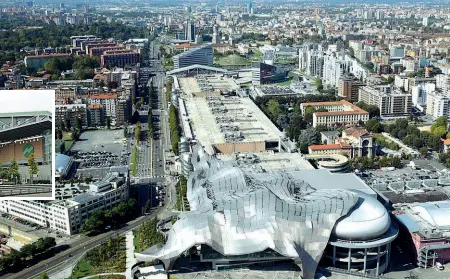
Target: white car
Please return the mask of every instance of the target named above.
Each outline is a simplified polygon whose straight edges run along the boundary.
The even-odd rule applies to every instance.
[[[437,262],[436,261],[435,266],[438,270],[444,270],[444,266],[439,262]]]

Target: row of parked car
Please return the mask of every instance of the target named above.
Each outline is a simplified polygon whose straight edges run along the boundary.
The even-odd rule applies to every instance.
[[[36,229],[40,229],[43,227],[41,226],[30,222],[19,218],[19,217],[12,216],[8,214],[4,213],[1,214],[2,217],[19,223],[25,225],[36,228]]]

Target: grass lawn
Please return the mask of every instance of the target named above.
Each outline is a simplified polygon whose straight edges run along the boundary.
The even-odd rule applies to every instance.
[[[131,174],[134,176],[136,176],[138,171],[139,155],[139,152],[136,146],[135,146],[132,151],[131,162]]]
[[[94,275],[93,268],[84,258],[78,262],[73,271],[71,277],[67,278],[70,279],[75,279],[82,278],[87,276]]]
[[[248,65],[251,63],[250,62],[247,58],[240,56],[236,54],[232,54],[227,56],[218,58],[215,62],[217,64],[221,66],[243,66]]]
[[[66,152],[67,150],[68,152],[74,143],[74,141],[70,140],[66,141],[64,141],[65,148]]]
[[[277,85],[282,86],[289,86],[291,84],[292,80],[287,80],[289,81],[282,82],[277,84]]]
[[[63,140],[67,141],[68,140],[72,140],[72,132],[63,132]]]

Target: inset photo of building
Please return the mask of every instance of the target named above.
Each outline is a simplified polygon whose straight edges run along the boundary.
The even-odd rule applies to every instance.
[[[54,200],[53,156],[54,144],[53,136],[54,132],[53,116],[54,112],[54,91],[50,90],[0,90],[0,199],[49,200]]]

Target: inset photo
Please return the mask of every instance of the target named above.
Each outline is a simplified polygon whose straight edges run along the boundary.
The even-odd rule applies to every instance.
[[[54,125],[53,121],[55,92],[51,90],[0,90],[0,200],[10,199],[21,200],[53,200],[55,191],[53,155],[54,149]]]

